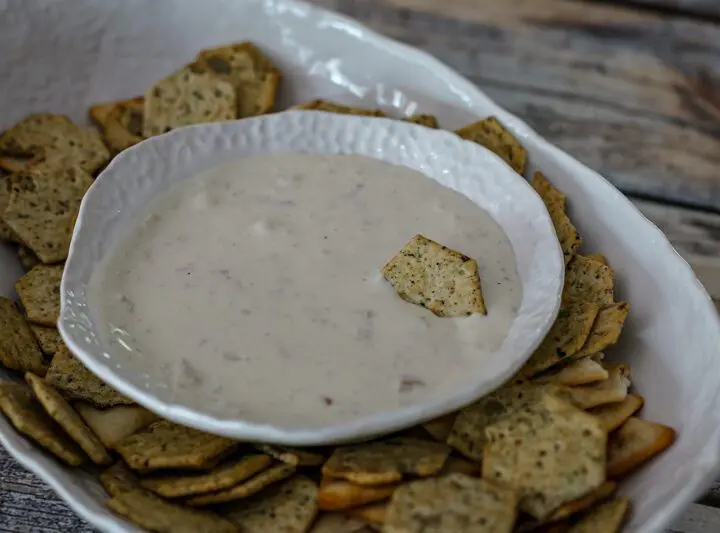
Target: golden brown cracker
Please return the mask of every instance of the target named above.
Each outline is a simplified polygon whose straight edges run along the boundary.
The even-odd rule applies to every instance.
[[[534,175],[531,181],[531,184],[548,208],[549,211],[556,209],[563,211],[565,210],[567,196],[562,191],[552,186],[542,173],[538,171]]]
[[[30,371],[42,376],[46,374],[48,366],[37,343],[30,327],[20,313],[14,302],[8,298],[0,297],[0,363],[7,368],[23,372]]]
[[[143,140],[144,110],[144,97],[137,97],[131,99],[94,105],[89,110],[89,115],[101,128],[106,145],[116,154],[138,143]]]
[[[576,228],[568,216],[564,211],[557,208],[549,209],[550,217],[558,239],[564,258],[565,265],[570,264],[583,242],[583,240]]]
[[[89,403],[83,402],[75,402],[74,407],[83,420],[93,431],[107,448],[114,449],[115,445],[123,439],[147,427],[159,419],[157,415],[138,405],[119,405],[103,409],[99,409]]]
[[[451,432],[459,412],[453,412],[428,421],[422,424],[422,426],[425,430],[428,433],[436,440],[440,442],[446,442]]]
[[[393,484],[374,486],[367,486],[359,485],[342,480],[330,479],[323,479],[320,485],[318,497],[318,504],[320,509],[328,511],[342,510],[361,506],[387,499],[393,494],[399,485]]]
[[[555,383],[559,385],[570,386],[579,386],[605,380],[609,377],[607,370],[599,363],[591,358],[587,357],[575,360],[557,370],[553,369],[551,372],[541,374],[532,380],[536,383]]]
[[[566,390],[570,402],[577,407],[584,410],[603,405],[621,402],[626,398],[628,390],[630,386],[630,379],[623,371],[621,367],[615,367],[610,369],[608,379],[587,385],[575,387],[568,387]]]
[[[439,128],[439,124],[437,119],[434,115],[424,114],[416,114],[405,118],[406,121],[427,127],[435,129]]]
[[[623,497],[611,500],[591,510],[578,522],[569,529],[569,533],[617,533],[621,530],[623,521],[629,507],[630,502],[628,498]]]
[[[574,357],[582,357],[594,354],[602,351],[617,343],[622,332],[626,320],[630,310],[630,304],[627,302],[618,302],[601,309],[593,325],[591,332],[581,350],[574,355]]]
[[[256,448],[268,455],[282,462],[298,466],[316,466],[320,465],[326,460],[323,454],[310,450],[277,445],[263,444],[256,444]]]
[[[472,141],[485,147],[499,156],[517,173],[523,175],[525,169],[527,157],[527,153],[525,149],[509,131],[505,129],[502,125],[495,117],[492,116],[465,126],[454,133],[466,140]]]
[[[608,456],[607,475],[611,478],[616,478],[626,475],[666,449],[674,442],[676,434],[673,429],[662,424],[648,421],[635,417],[630,417],[617,431],[613,432],[608,444]]]
[[[595,254],[589,254],[586,256],[587,258],[600,263],[604,265],[609,266],[609,263],[606,257],[602,254],[598,253],[593,253]]]
[[[12,183],[13,177],[8,175],[4,175],[0,172],[0,215],[5,211],[10,201],[12,190]],[[11,229],[0,216],[0,241],[10,242],[14,243],[18,241],[17,237]]]
[[[339,513],[321,513],[310,529],[309,533],[374,533],[376,530],[362,521],[356,519]]]
[[[613,293],[614,283],[614,274],[610,267],[581,255],[576,255],[566,268],[565,282],[563,293],[563,301],[578,300],[596,303],[602,307],[611,305],[614,301]]]
[[[246,480],[225,490],[199,495],[186,500],[187,505],[202,507],[202,506],[218,504],[243,499],[259,492],[269,486],[285,479],[293,475],[296,469],[295,466],[283,463],[279,463]]]
[[[349,516],[361,520],[378,528],[385,524],[387,516],[388,505],[386,502],[382,502],[350,509],[346,511]]]
[[[140,489],[140,479],[121,461],[119,461],[108,468],[102,471],[99,477],[100,482],[103,487],[110,496],[115,496],[122,493]]]
[[[63,269],[61,265],[52,266],[44,265],[38,265],[18,280],[15,284],[16,291],[25,310],[28,321],[40,325],[55,327],[59,317],[60,309],[60,285]]]
[[[588,412],[599,419],[606,431],[610,432],[615,430],[627,421],[631,416],[642,408],[644,404],[644,399],[640,396],[632,394],[628,394],[623,401],[599,406],[588,410]]]

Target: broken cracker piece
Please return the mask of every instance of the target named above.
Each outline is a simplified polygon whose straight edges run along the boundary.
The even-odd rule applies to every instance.
[[[411,303],[425,307],[438,316],[466,316],[475,313],[487,314],[483,298],[477,264],[473,259],[439,244],[421,235],[415,235],[400,252],[387,263],[383,269],[384,278],[395,288],[401,298]]]
[[[440,442],[446,442],[451,432],[459,412],[453,412],[428,421],[422,424],[422,427],[436,440]]]
[[[609,478],[617,478],[625,475],[634,470],[667,448],[674,442],[676,433],[673,429],[662,424],[648,421],[635,417],[630,417],[619,429],[612,434],[608,446],[608,459],[607,472]]]
[[[8,298],[0,297],[0,363],[7,368],[23,372],[30,371],[42,376],[46,374],[48,367],[39,348],[31,329],[19,311],[15,303]]]
[[[330,479],[323,479],[320,485],[318,497],[318,504],[320,509],[328,511],[333,511],[353,508],[388,499],[400,485],[396,484],[391,484],[375,486],[367,486],[359,485],[342,480]]]
[[[60,285],[63,269],[61,265],[54,266],[38,265],[22,277],[15,283],[15,287],[26,313],[28,321],[36,324],[55,327],[59,317],[60,309]]]
[[[568,387],[566,390],[568,400],[577,407],[584,410],[599,406],[623,401],[627,396],[627,392],[630,386],[630,380],[624,371],[623,367],[618,366],[609,369],[609,376],[607,380],[602,381],[587,385],[575,387]]]
[[[626,422],[631,416],[642,408],[644,404],[644,399],[640,396],[632,394],[628,394],[623,401],[599,406],[588,410],[588,413],[598,418],[605,429],[609,432],[613,431]]]
[[[356,518],[374,526],[379,527],[386,523],[388,505],[386,502],[382,502],[350,509],[345,512],[350,516]]]
[[[581,255],[576,255],[566,268],[565,282],[563,293],[563,301],[578,300],[592,302],[604,307],[613,304],[614,300],[613,294],[614,276],[612,269],[608,266]]]
[[[630,304],[627,302],[618,302],[602,309],[598,314],[591,331],[586,341],[581,350],[574,355],[574,357],[583,357],[597,353],[602,351],[617,343],[630,310]]]
[[[525,149],[510,132],[505,129],[495,117],[492,116],[465,126],[454,133],[466,140],[472,141],[485,147],[499,156],[516,172],[523,176],[527,158],[527,153]]]
[[[261,444],[255,444],[256,448],[266,454],[282,462],[298,466],[318,466],[325,462],[325,456],[319,453],[303,449],[277,445]]]
[[[295,466],[282,463],[279,463],[242,482],[227,489],[210,493],[200,495],[187,499],[185,503],[192,506],[203,506],[229,502],[246,498],[259,492],[269,486],[293,475],[296,469]]]
[[[578,522],[569,529],[569,533],[619,533],[625,516],[629,507],[629,499],[624,497],[611,500],[591,510]]]
[[[609,377],[607,370],[598,362],[588,357],[570,362],[558,370],[554,370],[548,373],[543,373],[532,380],[537,383],[555,383],[559,385],[570,386],[578,386],[605,380]]]
[[[93,431],[107,448],[112,449],[123,439],[147,427],[160,418],[150,411],[138,405],[119,405],[103,409],[99,409],[89,403],[80,401],[74,404],[75,409],[85,422]]]
[[[439,124],[437,119],[434,115],[424,114],[416,114],[404,119],[408,122],[418,124],[427,127],[435,129],[439,128]]]
[[[89,116],[100,126],[106,144],[114,153],[118,153],[138,143],[143,140],[144,108],[144,97],[138,97],[130,99],[94,105],[89,110]]]

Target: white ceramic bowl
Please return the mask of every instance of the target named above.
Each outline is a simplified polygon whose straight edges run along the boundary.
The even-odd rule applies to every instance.
[[[291,445],[321,445],[365,438],[410,426],[461,407],[496,388],[515,373],[541,341],[556,317],[563,287],[564,261],[547,209],[530,185],[492,152],[445,131],[427,128],[403,121],[302,111],[290,111],[244,120],[187,127],[145,141],[117,156],[95,181],[82,202],[62,280],[59,329],[69,348],[89,369],[112,386],[163,417],[210,432],[240,439]],[[262,418],[262,403],[246,408],[238,398],[227,394],[219,399],[211,392],[218,380],[211,374],[194,388],[177,387],[169,371],[150,357],[140,357],[108,340],[106,325],[86,295],[93,274],[116,242],[132,229],[137,217],[156,196],[175,183],[192,178],[214,166],[244,157],[285,153],[340,154],[361,155],[415,170],[463,195],[488,212],[503,229],[513,248],[523,291],[519,311],[499,349],[479,360],[475,369],[448,380],[411,405],[331,423],[315,419],[312,412],[294,418],[283,425],[271,424]],[[237,366],[227,361],[213,369],[216,377],[237,373],[237,388],[257,377],[238,372]],[[189,363],[198,368],[203,368],[203,354],[199,349]],[[238,413],[259,413],[256,418],[241,418]]]
[[[587,250],[604,254],[615,269],[618,281],[617,297],[632,301],[632,309],[621,343],[609,353],[631,363],[635,390],[646,398],[644,416],[675,427],[679,437],[673,447],[622,484],[621,491],[633,499],[633,511],[624,533],[659,533],[711,483],[720,465],[720,373],[717,368],[720,339],[720,321],[710,299],[688,265],[677,255],[663,234],[604,178],[541,138],[521,120],[499,107],[466,79],[427,54],[381,36],[351,20],[294,0],[127,0],[112,2],[105,0],[0,0],[0,130],[31,112],[49,111],[65,113],[83,123],[90,104],[139,95],[149,86],[191,59],[202,48],[250,38],[269,52],[285,74],[281,106],[323,97],[349,104],[380,107],[397,116],[419,112],[436,114],[442,127],[452,129],[487,115],[496,115],[526,147],[530,156],[529,173],[541,168],[554,183],[568,194],[571,217],[584,237]],[[0,416],[0,441],[23,465],[45,479],[78,513],[100,530],[115,533],[139,530],[105,509],[106,494],[86,472],[66,468],[21,436]],[[21,271],[12,249],[0,247],[0,291],[9,296]],[[0,380],[11,376],[0,369]]]

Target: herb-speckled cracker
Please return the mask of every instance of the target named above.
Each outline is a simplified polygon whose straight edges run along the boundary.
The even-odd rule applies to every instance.
[[[99,407],[111,407],[117,405],[132,405],[134,402],[106,384],[86,368],[78,359],[71,355],[67,347],[63,346],[56,352],[46,376],[46,381],[61,392],[64,397],[70,400],[88,401]]]
[[[157,83],[146,92],[145,100],[143,134],[146,138],[170,131],[175,128],[195,124],[231,120],[236,118],[236,96],[234,87],[229,83],[209,73],[200,73],[187,67]]]
[[[549,213],[564,256],[564,261],[567,266],[575,256],[577,251],[582,244],[583,240],[565,211],[557,208],[551,208]]]
[[[230,459],[207,472],[194,475],[176,475],[147,478],[142,480],[142,486],[166,498],[175,498],[222,490],[236,485],[260,472],[269,466],[272,460],[268,455],[256,454]]]
[[[31,115],[17,123],[0,136],[0,167],[15,172],[26,170],[31,166],[46,158],[61,157],[70,159],[89,173],[93,174],[106,164],[110,156],[97,131],[91,128],[84,128],[76,125],[65,116],[45,113]]]
[[[298,466],[318,466],[325,462],[325,455],[308,450],[277,445],[261,444],[255,446],[264,453],[282,462]]]
[[[615,430],[627,421],[633,414],[641,409],[644,404],[644,399],[640,396],[632,394],[628,394],[623,401],[600,406],[590,409],[588,412],[599,419],[606,431],[610,432]]]
[[[331,511],[349,509],[387,499],[393,494],[399,485],[397,484],[391,484],[375,486],[366,486],[354,484],[343,480],[323,479],[320,485],[318,500],[319,508],[323,510]]]
[[[277,484],[246,500],[228,505],[220,513],[238,526],[243,533],[305,533],[311,526],[317,513],[317,502],[318,492],[317,485],[311,480],[301,476],[296,476],[284,482]]]
[[[609,377],[607,370],[598,362],[589,357],[586,357],[572,362],[558,370],[551,373],[542,374],[533,380],[538,383],[554,383],[567,386],[578,386],[605,380]]]
[[[486,314],[476,261],[458,252],[441,245],[421,235],[416,235],[403,248],[383,269],[383,276],[395,289],[401,298],[411,303],[423,306],[439,316],[466,316],[475,313]]]
[[[110,496],[114,496],[126,492],[139,489],[140,485],[139,478],[121,461],[119,461],[100,473],[99,479],[103,487]]]
[[[161,420],[152,424],[146,429],[128,437],[117,443],[116,450],[131,468],[138,471],[179,468],[186,469],[199,469],[212,467],[221,458],[237,446],[237,442],[227,438],[213,435],[165,420]]]
[[[363,116],[382,117],[386,116],[383,111],[376,109],[370,109],[348,106],[318,99],[295,106],[291,109],[304,110],[312,110],[340,114]]]
[[[593,325],[591,332],[581,350],[574,357],[582,357],[600,352],[617,343],[623,328],[630,309],[630,304],[627,302],[617,302],[601,310],[598,315]]]
[[[108,500],[107,505],[111,510],[150,531],[161,533],[237,533],[237,528],[230,522],[214,513],[189,509],[183,506],[168,502],[149,492],[137,489],[119,493]]]
[[[593,509],[589,512],[577,523],[571,527],[568,533],[616,533],[620,531],[626,513],[629,507],[629,498],[618,498],[609,501]]]
[[[109,148],[116,153],[120,152],[138,143],[143,140],[144,108],[144,97],[137,97],[132,99],[95,105],[90,108],[89,115],[102,129],[104,139]]]
[[[441,471],[451,449],[445,444],[408,438],[397,438],[384,441],[379,441],[363,444],[338,447],[323,467],[323,475],[332,478],[340,478],[362,485],[374,485],[391,483],[399,481],[406,475],[425,477],[436,474]]]
[[[562,504],[576,499],[599,487],[605,480],[607,434],[596,418],[551,395],[547,394],[526,410],[519,410],[486,428],[487,445],[484,450],[483,463],[483,477],[503,484],[518,491],[520,498],[520,508],[538,520],[543,520]]]
[[[617,366],[609,370],[609,376],[607,380],[602,381],[587,385],[567,388],[568,398],[570,402],[577,407],[583,409],[587,409],[598,406],[618,402],[622,402],[626,397],[630,382],[629,378],[623,367]]]
[[[31,324],[30,328],[36,339],[42,352],[47,356],[51,357],[64,345],[59,332],[56,328]]]
[[[581,255],[576,255],[566,268],[565,283],[563,293],[563,300],[582,300],[592,302],[604,307],[613,304],[614,300],[613,296],[614,276],[610,267]]]
[[[103,409],[99,409],[88,403],[82,402],[76,402],[74,406],[76,410],[101,441],[106,448],[114,449],[115,445],[123,439],[147,427],[160,418],[156,415],[141,406],[133,405],[121,405]]]
[[[223,80],[232,84],[237,94],[237,117],[242,118],[265,114],[273,111],[277,95],[282,78],[282,73],[262,51],[251,42],[242,42],[202,51],[191,68],[206,71]]]
[[[662,424],[648,421],[635,417],[631,417],[616,431],[611,436],[608,447],[608,477],[615,478],[622,476],[632,471],[671,445],[675,439],[675,431],[671,428]]]
[[[38,265],[22,277],[15,283],[15,287],[25,311],[29,322],[47,326],[55,326],[59,317],[60,307],[60,283],[62,276],[63,267],[59,265],[55,266]]]
[[[0,215],[5,211],[10,200],[12,187],[12,177],[0,174]],[[16,242],[17,238],[11,228],[6,224],[4,220],[0,217],[0,241]]]
[[[0,408],[19,432],[29,437],[61,459],[69,465],[76,466],[82,463],[85,459],[84,455],[71,440],[67,438],[63,431],[46,413],[42,406],[38,403],[29,387],[23,384],[7,382],[2,382],[0,386]]]
[[[93,182],[91,175],[70,160],[57,161],[47,160],[35,166],[25,173],[16,175],[16,180],[11,198],[3,218],[23,244],[32,250],[43,263],[57,263],[67,259],[72,232],[71,221],[79,209],[82,198]]]
[[[566,195],[561,191],[551,185],[541,172],[536,172],[531,182],[531,184],[548,208],[549,212],[552,209],[558,209],[564,212],[566,203]]]
[[[48,368],[46,363],[30,328],[12,300],[0,296],[0,363],[7,368],[20,371],[30,371],[44,376]]]
[[[387,511],[383,533],[510,533],[516,520],[518,499],[514,491],[494,484],[486,480],[473,478],[458,473],[436,478],[414,481],[400,488],[393,496]]]
[[[111,464],[112,458],[95,434],[90,430],[77,413],[58,392],[41,378],[31,373],[25,373],[25,379],[39,402],[50,416],[80,447],[90,458],[95,464]]]
[[[464,139],[475,142],[481,145],[495,153],[499,156],[514,170],[521,175],[524,173],[527,156],[527,152],[511,133],[506,130],[495,117],[490,117],[463,127],[455,132],[459,136]]]
[[[228,489],[201,495],[186,500],[187,504],[193,506],[202,506],[223,503],[243,499],[259,492],[269,486],[291,476],[296,470],[295,466],[282,463],[268,468],[257,475],[234,486]]]
[[[406,121],[424,126],[430,128],[437,129],[439,126],[437,118],[435,116],[426,114],[415,114],[405,119]]]

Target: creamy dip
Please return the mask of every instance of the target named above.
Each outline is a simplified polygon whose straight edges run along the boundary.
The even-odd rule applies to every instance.
[[[171,397],[198,405],[213,401],[215,412],[259,422],[309,427],[407,405],[436,392],[484,363],[483,359],[503,342],[520,304],[522,290],[511,245],[500,227],[488,214],[465,197],[412,170],[357,156],[288,155],[247,158],[215,168],[175,185],[155,199],[110,254],[91,282],[89,297],[101,314],[112,350],[127,350],[154,366],[153,386],[160,376]],[[488,315],[457,318],[437,317],[427,310],[401,300],[379,271],[413,236],[419,233],[477,260]]]

